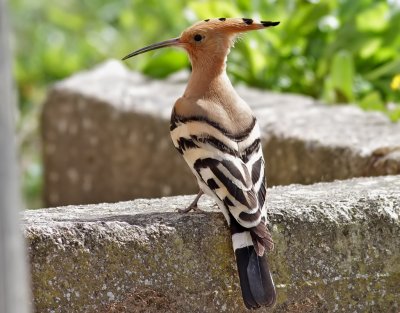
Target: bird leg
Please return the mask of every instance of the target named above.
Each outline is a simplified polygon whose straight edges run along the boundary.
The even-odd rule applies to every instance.
[[[203,192],[201,189],[199,192],[192,203],[185,209],[178,209],[178,212],[181,213],[187,213],[191,211],[191,210],[200,211],[202,211],[197,207],[197,203],[200,198],[203,194]]]

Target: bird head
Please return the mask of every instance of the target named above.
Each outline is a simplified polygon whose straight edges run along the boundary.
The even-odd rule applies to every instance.
[[[196,23],[183,31],[180,37],[171,39],[150,45],[135,51],[125,56],[122,60],[153,50],[174,46],[184,48],[188,53],[192,63],[199,59],[204,60],[210,60],[210,58],[225,58],[236,37],[240,34],[248,31],[261,29],[278,25],[280,22],[258,21],[247,18],[220,18],[216,19],[208,19]]]

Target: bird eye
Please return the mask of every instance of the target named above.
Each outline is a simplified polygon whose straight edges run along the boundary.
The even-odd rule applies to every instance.
[[[199,34],[195,34],[197,35],[193,35],[195,36],[193,37],[196,42],[200,42],[203,38],[203,36]]]

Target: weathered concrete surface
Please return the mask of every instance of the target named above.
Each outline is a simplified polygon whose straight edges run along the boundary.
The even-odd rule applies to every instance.
[[[149,80],[136,73],[129,72],[122,64],[113,60],[91,71],[78,74],[56,85],[50,92],[43,111],[43,136],[45,175],[45,201],[48,206],[128,200],[138,197],[152,197],[194,193],[198,191],[195,180],[179,154],[174,150],[169,133],[169,118],[172,105],[183,92],[187,78],[176,77],[166,81]],[[308,183],[361,176],[400,174],[400,124],[393,124],[380,113],[368,113],[351,106],[339,106],[331,107],[316,104],[312,99],[303,96],[265,92],[239,86],[238,92],[253,108],[262,128],[263,136],[262,140],[267,164],[268,185],[284,185],[292,183]]]
[[[235,312],[244,312],[228,230],[222,215],[210,200],[204,199],[199,205],[208,211],[203,213],[177,214],[175,210],[186,206],[193,198],[188,196],[106,204],[64,207],[42,210],[26,211],[23,216],[25,234],[28,241],[32,267],[36,312]],[[274,278],[278,288],[278,304],[272,312],[365,312],[399,313],[400,307],[400,176],[373,177],[304,186],[296,185],[268,189],[269,218],[276,247],[270,258]]]

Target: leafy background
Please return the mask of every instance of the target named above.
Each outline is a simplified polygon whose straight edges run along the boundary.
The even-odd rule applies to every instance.
[[[41,206],[42,168],[40,152],[39,117],[46,90],[52,83],[110,58],[119,58],[133,50],[155,42],[177,36],[185,28],[198,20],[215,17],[251,17],[266,20],[278,20],[282,23],[272,30],[253,32],[237,43],[230,56],[228,69],[230,77],[237,83],[284,92],[292,92],[306,94],[330,104],[336,103],[358,105],[364,109],[382,111],[393,121],[400,120],[400,0],[271,0],[191,1],[122,0],[118,1],[90,0],[70,0],[62,1],[40,0],[11,0],[10,7],[12,19],[15,60],[14,68],[19,97],[19,114],[18,135],[20,147],[23,191],[27,207],[37,207]],[[176,71],[190,67],[185,52],[171,49],[165,49],[157,52],[146,54],[127,64],[133,69],[157,78],[163,78]]]

